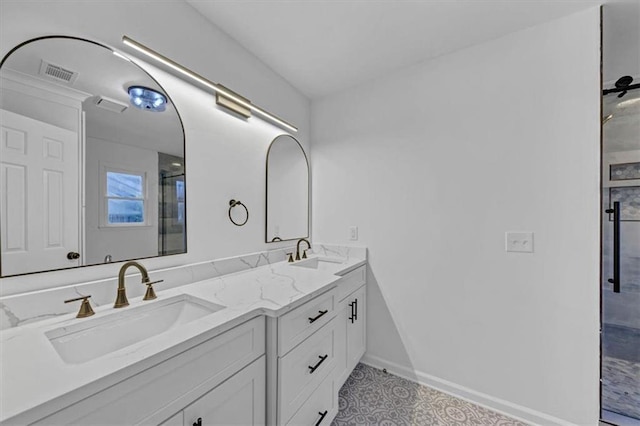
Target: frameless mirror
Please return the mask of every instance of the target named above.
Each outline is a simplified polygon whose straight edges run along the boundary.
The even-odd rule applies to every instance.
[[[5,56],[0,65],[0,202],[1,276],[7,276],[173,254],[186,252],[186,219],[184,134],[181,120],[166,91],[147,73],[124,56],[98,43],[71,37],[52,36],[30,40],[16,47]]]
[[[272,141],[267,154],[266,181],[266,242],[274,242],[309,237],[309,168],[306,155],[302,147],[296,139],[288,135],[280,135]]]

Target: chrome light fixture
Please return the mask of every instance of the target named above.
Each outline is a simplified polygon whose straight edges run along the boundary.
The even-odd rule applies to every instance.
[[[124,44],[130,47],[181,74],[207,87],[215,92],[218,100],[218,104],[234,110],[235,112],[248,118],[244,110],[252,112],[283,128],[293,132],[297,132],[297,128],[283,120],[259,107],[251,103],[248,99],[244,98],[221,85],[214,83],[209,80],[168,58],[124,35],[122,39]],[[229,108],[233,106],[236,108]]]
[[[149,88],[141,86],[132,86],[128,88],[128,92],[131,104],[140,109],[155,112],[161,112],[166,110],[167,99],[166,96],[161,93]]]

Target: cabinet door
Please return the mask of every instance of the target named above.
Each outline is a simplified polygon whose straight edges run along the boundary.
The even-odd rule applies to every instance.
[[[196,425],[200,426],[221,425],[264,425],[266,420],[265,391],[266,382],[265,355],[257,360],[186,408],[184,412],[184,426]]]
[[[350,327],[350,321],[348,318],[351,313],[351,307],[345,303],[341,303],[336,319],[337,324],[336,329],[336,357],[335,378],[336,390],[339,391],[351,372],[348,368],[347,363],[347,327]]]
[[[348,303],[346,309],[348,317],[347,320],[346,342],[347,350],[347,368],[350,373],[364,355],[366,348],[366,314],[365,310],[366,302],[366,286],[364,286],[348,297]]]

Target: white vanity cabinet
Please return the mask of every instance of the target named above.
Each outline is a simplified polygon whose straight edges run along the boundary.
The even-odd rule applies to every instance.
[[[193,426],[216,425],[238,425],[249,426],[264,425],[266,417],[265,395],[265,357],[263,356],[232,377],[162,424],[164,426]]]
[[[176,424],[193,425],[192,418],[213,418],[205,424],[265,424],[265,370],[264,366],[265,350],[265,319],[261,315],[202,343],[148,368],[80,401],[34,423],[48,425],[88,424],[95,425]]]
[[[268,324],[268,343],[277,348],[277,361],[272,360],[268,370],[267,402],[268,423],[280,425],[329,425],[338,411],[338,391],[366,350],[366,318],[365,314],[366,296],[366,266],[361,266],[343,275],[336,288],[319,296]],[[270,397],[271,392],[277,396]]]
[[[366,266],[361,266],[343,276],[338,286],[340,299],[338,303],[338,312],[336,320],[338,324],[337,341],[337,351],[338,356],[335,377],[336,392],[340,389],[364,354],[366,346]]]
[[[4,424],[72,425],[160,425],[168,426],[255,425],[283,426],[304,425],[329,426],[338,411],[338,391],[363,355],[366,347],[365,325],[366,321],[366,266],[360,266],[324,284],[331,288],[319,294],[303,295],[304,303],[293,308],[284,302],[278,316],[270,316],[256,310],[257,316],[216,332],[212,329],[197,335],[176,346],[163,345],[162,340],[146,341],[145,352],[137,354],[135,346],[128,347],[128,365],[105,375],[95,374],[99,379],[82,387],[76,387],[56,398],[5,420]],[[92,365],[98,367],[102,364],[97,360],[90,360],[78,367],[89,371]],[[112,357],[117,360],[118,353],[113,352]]]
[[[348,375],[354,369],[364,354],[366,349],[365,305],[366,301],[366,286],[363,286],[348,297],[345,310],[348,315],[346,325],[346,356]]]
[[[335,393],[334,374],[337,357],[337,324],[336,320],[337,294],[336,288],[320,295],[291,311],[272,321],[271,328],[272,344],[276,349],[268,374],[268,423],[280,425],[316,424],[321,425],[329,425],[337,412],[337,397]]]

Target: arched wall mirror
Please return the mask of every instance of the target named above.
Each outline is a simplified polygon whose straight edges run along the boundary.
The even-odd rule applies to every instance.
[[[309,237],[309,167],[306,155],[302,147],[296,139],[289,135],[280,135],[273,140],[267,153],[266,180],[266,242],[275,242]]]
[[[168,94],[149,74],[122,55],[99,43],[72,37],[52,36],[30,40],[16,47],[4,57],[0,66],[0,118],[1,134],[0,157],[0,202],[1,276],[7,276],[174,254],[186,252],[185,142],[182,121]]]

